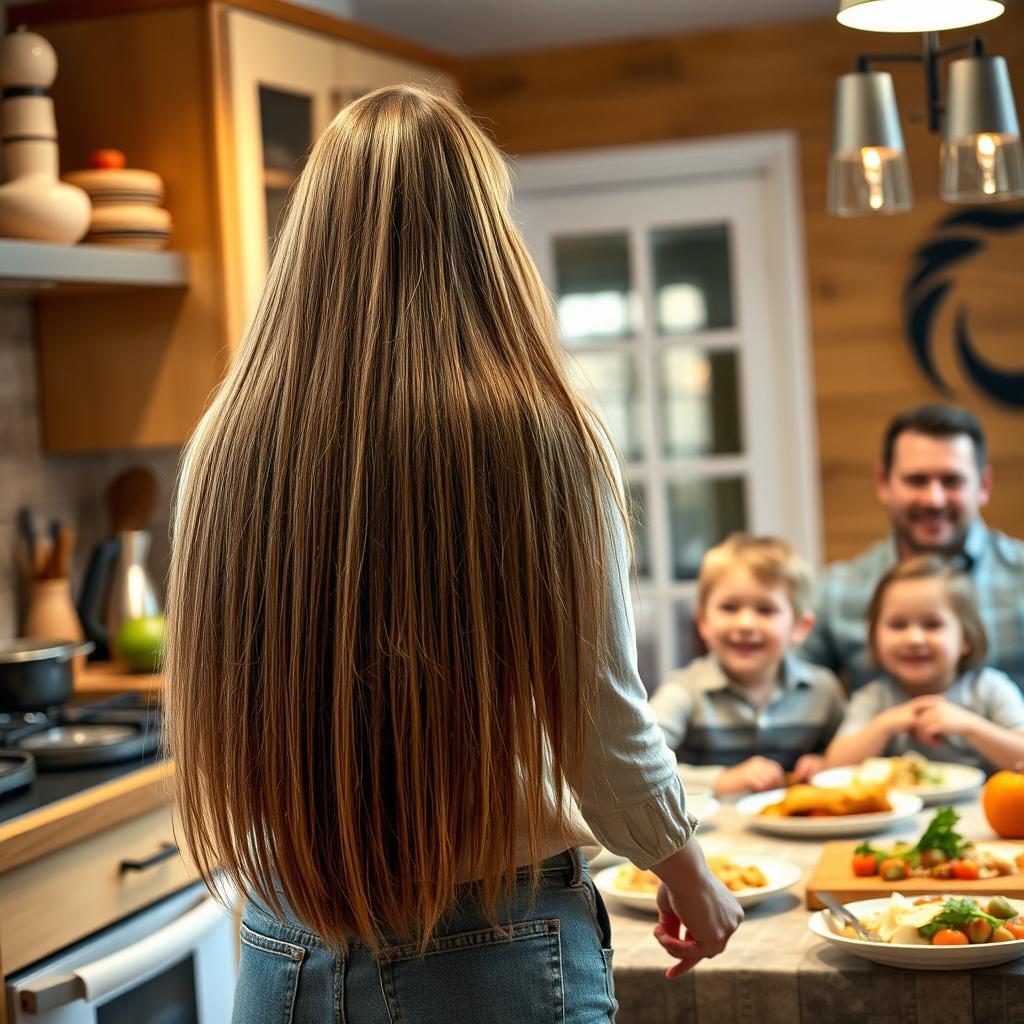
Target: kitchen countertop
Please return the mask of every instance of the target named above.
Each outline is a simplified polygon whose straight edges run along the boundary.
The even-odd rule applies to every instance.
[[[173,762],[166,760],[149,760],[133,771],[94,769],[96,784],[64,796],[60,795],[61,780],[60,773],[39,777],[32,787],[43,787],[51,800],[8,819],[0,823],[0,874],[4,872],[125,821],[139,816],[169,801],[169,784],[174,772]],[[20,796],[15,795],[9,799],[14,807]]]

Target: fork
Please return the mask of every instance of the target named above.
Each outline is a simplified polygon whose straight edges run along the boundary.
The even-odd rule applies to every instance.
[[[865,940],[875,942],[884,942],[881,936],[865,927],[855,915],[828,893],[815,892],[811,894],[828,909],[833,920],[837,918],[852,927],[859,937]]]

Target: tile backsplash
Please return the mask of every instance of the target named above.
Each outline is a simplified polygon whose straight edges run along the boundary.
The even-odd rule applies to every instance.
[[[16,524],[19,508],[30,507],[41,532],[53,518],[62,518],[77,528],[78,538],[72,570],[72,588],[77,598],[85,565],[92,547],[111,533],[103,494],[108,484],[121,471],[136,464],[148,467],[160,483],[156,509],[150,526],[153,538],[149,567],[162,587],[167,573],[170,499],[179,455],[179,448],[87,454],[50,454],[42,451],[37,387],[33,305],[29,300],[0,298],[0,639],[17,636],[24,608],[22,579],[17,567],[16,546],[19,540]]]

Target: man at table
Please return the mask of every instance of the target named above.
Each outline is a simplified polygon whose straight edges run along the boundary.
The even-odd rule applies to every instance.
[[[956,407],[937,404],[918,407],[897,415],[885,432],[876,481],[878,497],[890,516],[891,534],[855,558],[828,566],[821,575],[815,605],[816,621],[799,654],[842,675],[851,693],[879,673],[868,663],[865,609],[879,578],[898,561],[927,552],[947,556],[969,572],[991,648],[986,663],[1005,672],[1024,690],[1024,542],[987,527],[979,514],[991,495],[993,479],[984,432],[975,415]]]

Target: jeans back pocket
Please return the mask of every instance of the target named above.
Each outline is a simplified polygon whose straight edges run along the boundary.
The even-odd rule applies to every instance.
[[[382,988],[392,1024],[494,1024],[510,1020],[520,1024],[563,1024],[564,1003],[559,920],[535,920],[513,924],[503,928],[484,929],[436,937],[421,956],[413,945],[389,949],[380,962]]]
[[[306,954],[305,947],[254,931],[243,922],[240,929],[241,959],[231,1024],[293,1024],[293,1014],[300,973]]]

